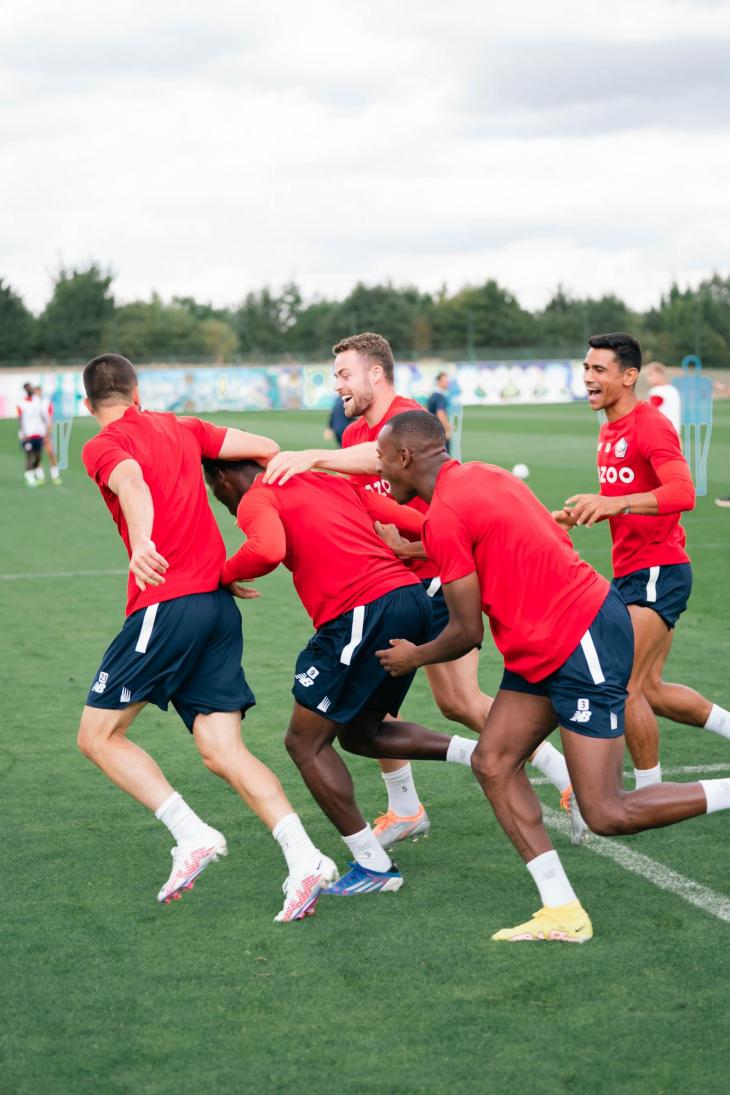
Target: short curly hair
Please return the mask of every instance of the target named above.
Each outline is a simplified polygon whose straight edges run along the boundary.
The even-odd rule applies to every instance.
[[[394,361],[391,347],[388,341],[382,336],[373,332],[364,332],[344,338],[334,346],[332,351],[335,356],[350,350],[354,350],[381,365],[386,379],[391,384],[394,379]]]

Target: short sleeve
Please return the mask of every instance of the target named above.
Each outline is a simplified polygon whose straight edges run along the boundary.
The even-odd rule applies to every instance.
[[[214,459],[219,456],[227,430],[223,427],[219,427],[207,421],[192,417],[183,416],[178,419],[180,424],[194,435],[199,444],[202,456]]]
[[[82,458],[88,474],[99,486],[107,487],[110,476],[118,464],[125,460],[135,458],[115,441],[99,435],[87,442],[82,451]]]
[[[679,437],[675,428],[666,416],[658,410],[656,414],[646,415],[639,427],[638,438],[640,452],[648,460],[655,471],[665,463],[671,460],[684,460]]]
[[[442,503],[436,508],[432,507],[424,523],[422,532],[424,547],[428,556],[437,568],[442,584],[447,584],[475,572],[476,566],[472,549],[472,540],[466,525],[456,513]]]

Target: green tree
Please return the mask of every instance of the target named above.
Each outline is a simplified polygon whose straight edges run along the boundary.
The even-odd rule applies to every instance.
[[[536,325],[533,316],[521,307],[515,297],[492,279],[480,286],[464,288],[449,298],[443,289],[436,301],[433,314],[434,346],[444,351],[460,351],[465,346],[468,355],[478,354],[480,349],[495,347],[526,347],[535,341]]]
[[[94,262],[88,268],[68,271],[62,267],[55,279],[52,296],[39,320],[40,349],[51,358],[88,358],[104,350],[104,335],[113,316],[115,307],[114,300],[110,290],[114,275],[109,271],[104,271]]]
[[[422,350],[430,348],[430,317],[432,309],[431,297],[410,286],[396,288],[389,282],[382,285],[367,286],[359,282],[348,296],[332,310],[327,333],[330,346],[346,336],[368,330],[375,331],[388,339],[396,355],[412,352],[417,338]]]
[[[201,325],[189,309],[177,303],[165,304],[157,294],[153,294],[151,302],[135,301],[117,308],[106,332],[106,340],[109,348],[124,355],[137,362],[143,361],[188,360],[203,356],[206,352],[205,342],[200,330]]]
[[[11,363],[12,359],[20,360],[29,359],[35,350],[36,330],[36,319],[26,307],[20,296],[2,279],[0,279],[0,361]]]

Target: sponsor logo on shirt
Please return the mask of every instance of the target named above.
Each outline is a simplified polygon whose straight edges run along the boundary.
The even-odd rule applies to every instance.
[[[576,705],[576,710],[570,721],[572,721],[583,724],[588,723],[592,716],[592,712],[590,708],[590,701],[586,698],[578,698]]]
[[[612,484],[618,481],[624,484],[629,484],[633,482],[635,477],[635,472],[630,467],[624,466],[619,469],[613,466],[599,465],[599,482]]]
[[[101,694],[105,691],[107,684],[109,675],[105,672],[100,672],[98,678],[92,687],[91,691]]]

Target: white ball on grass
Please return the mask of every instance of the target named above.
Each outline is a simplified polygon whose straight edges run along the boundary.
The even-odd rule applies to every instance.
[[[512,474],[519,479],[526,479],[529,475],[529,469],[527,465],[523,463],[516,463],[512,469]]]

